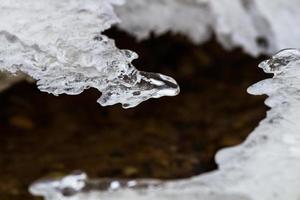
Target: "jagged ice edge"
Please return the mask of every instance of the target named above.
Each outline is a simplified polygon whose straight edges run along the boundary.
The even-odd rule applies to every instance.
[[[119,21],[113,10],[113,5],[121,5],[123,0],[88,0],[84,2],[77,0],[62,1],[58,0],[25,1],[19,0],[0,0],[0,71],[5,71],[14,74],[18,72],[25,73],[37,81],[38,88],[42,91],[57,95],[63,94],[76,95],[91,87],[97,89],[103,93],[98,101],[101,105],[106,106],[121,103],[124,108],[133,107],[150,98],[158,98],[164,96],[173,96],[179,94],[179,88],[175,80],[165,75],[139,71],[130,63],[138,57],[136,53],[126,50],[119,50],[113,41],[101,33]]]

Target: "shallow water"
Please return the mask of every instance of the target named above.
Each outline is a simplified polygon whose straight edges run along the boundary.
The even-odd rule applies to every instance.
[[[78,96],[64,96],[57,97],[39,92],[33,84],[21,83],[8,90],[0,95],[0,200],[27,200],[34,199],[27,192],[28,185],[35,180],[44,176],[56,177],[78,169],[84,170],[92,177],[145,178],[174,179],[188,177],[216,168],[213,158],[216,151],[222,147],[235,145],[242,141],[265,115],[266,107],[262,105],[264,98],[251,96],[246,93],[246,87],[266,77],[256,66],[262,59],[256,59],[246,56],[238,50],[231,52],[225,52],[216,42],[212,41],[200,47],[192,45],[183,37],[168,35],[136,44],[132,38],[120,32],[114,30],[106,33],[112,37],[118,37],[118,46],[122,48],[129,48],[138,52],[141,58],[137,64],[140,70],[161,72],[173,76],[181,86],[181,94],[176,97],[171,97],[147,101],[135,109],[124,110],[119,106],[104,108],[95,103],[99,95],[96,91],[90,90]]]

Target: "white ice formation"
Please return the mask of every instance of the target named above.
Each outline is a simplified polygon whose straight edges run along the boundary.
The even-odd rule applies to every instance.
[[[158,98],[162,96],[172,96],[178,94],[179,89],[175,81],[171,78],[160,74],[150,73],[139,71],[130,63],[137,58],[137,54],[128,50],[119,50],[115,45],[114,41],[101,33],[119,21],[113,10],[113,6],[122,4],[123,0],[50,0],[0,0],[0,71],[6,71],[14,74],[20,72],[28,75],[37,81],[38,88],[42,91],[57,95],[61,94],[76,95],[89,88],[95,88],[102,92],[102,97],[97,101],[104,106],[121,103],[124,108],[133,107],[150,98]]]
[[[262,54],[273,54],[282,49],[287,48],[296,48],[300,47],[300,29],[298,25],[300,22],[300,15],[299,10],[300,4],[300,0],[199,0],[127,0],[125,5],[117,8],[116,11],[122,21],[118,26],[122,29],[141,39],[147,38],[152,32],[156,35],[160,35],[169,31],[187,36],[196,43],[203,43],[215,35],[217,39],[225,48],[230,49],[237,47],[242,47],[246,53],[256,56]]]
[[[247,92],[256,95],[260,95],[264,94],[269,95],[265,104],[272,108],[267,114],[267,116],[251,134],[244,143],[235,147],[222,150],[216,155],[216,161],[219,167],[216,171],[184,180],[167,182],[162,183],[153,187],[134,189],[130,187],[114,187],[120,189],[112,190],[109,186],[106,190],[94,184],[95,188],[88,185],[92,182],[85,177],[78,182],[77,176],[71,175],[65,178],[54,181],[39,181],[33,184],[30,188],[31,194],[44,196],[46,200],[122,200],[128,199],[133,200],[237,200],[300,200],[300,127],[299,123],[300,113],[300,50],[293,49],[289,49],[280,52],[268,60],[258,65],[267,73],[273,73],[274,77],[260,82],[250,87]],[[70,194],[66,195],[62,192],[64,189],[74,191]],[[68,185],[65,180],[72,178],[73,183]],[[138,186],[139,181],[135,182]],[[78,189],[78,183],[81,187]]]
[[[227,49],[240,47],[249,54],[256,56],[263,54],[272,54],[283,48],[298,48],[300,44],[300,15],[298,11],[300,0],[173,0],[126,0],[125,5],[120,6],[124,0],[89,0],[85,1],[73,0],[62,1],[56,0],[32,0],[28,1],[16,0],[0,0],[0,71],[6,70],[13,73],[20,71],[29,75],[36,80],[40,90],[58,95],[63,93],[73,95],[78,94],[90,87],[96,88],[104,94],[99,100],[100,105],[110,105],[122,102],[123,107],[132,107],[143,101],[153,97],[172,96],[179,92],[176,82],[171,78],[158,74],[139,72],[131,64],[132,60],[137,58],[136,54],[128,50],[118,50],[113,41],[100,33],[121,20],[117,26],[141,39],[147,38],[152,33],[159,35],[169,31],[185,35],[196,43],[203,43],[215,35],[218,41]],[[2,80],[0,89],[5,87]],[[114,12],[114,7],[119,19]],[[6,86],[13,82],[7,82]]]
[[[23,79],[28,79],[28,77],[27,77],[22,74],[12,76],[11,74],[5,73],[0,73],[0,92],[5,90],[18,82],[25,80]]]

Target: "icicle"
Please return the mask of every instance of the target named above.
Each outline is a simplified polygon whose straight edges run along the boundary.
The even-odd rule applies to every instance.
[[[102,93],[102,97],[97,101],[104,106],[120,103],[126,108],[133,107],[150,98],[158,98],[164,96],[173,96],[179,94],[179,88],[174,79],[164,75],[139,71],[130,63],[139,56],[128,50],[121,50],[116,47],[114,41],[100,33],[119,21],[113,11],[112,4],[121,4],[122,0],[89,0],[84,2],[77,0],[62,1],[58,0],[25,1],[19,0],[0,0],[0,71],[5,71],[13,73],[21,72],[28,75],[37,81],[38,88],[42,91],[57,95],[63,94],[76,95],[91,87],[97,89]]]

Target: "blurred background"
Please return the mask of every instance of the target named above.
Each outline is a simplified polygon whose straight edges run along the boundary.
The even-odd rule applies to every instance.
[[[117,46],[122,49],[130,49],[140,54],[140,59],[134,63],[139,70],[159,72],[174,77],[181,87],[181,93],[177,96],[151,100],[143,103],[135,108],[127,110],[122,109],[120,105],[109,107],[102,107],[94,101],[100,96],[97,90],[88,90],[79,96],[70,96],[62,95],[58,97],[38,91],[35,84],[22,82],[0,94],[0,200],[30,200],[35,198],[28,194],[27,189],[28,185],[37,179],[46,175],[50,177],[64,175],[78,169],[85,171],[92,177],[141,178],[179,179],[192,176],[215,169],[214,154],[221,148],[235,145],[241,143],[265,115],[266,108],[263,103],[265,97],[259,96],[252,96],[246,93],[246,89],[252,84],[267,77],[257,66],[265,57],[254,58],[244,54],[239,48],[232,51],[226,51],[213,39],[201,46],[194,45],[186,37],[169,34],[139,42],[127,34],[116,29],[112,29],[104,34],[116,40]]]

